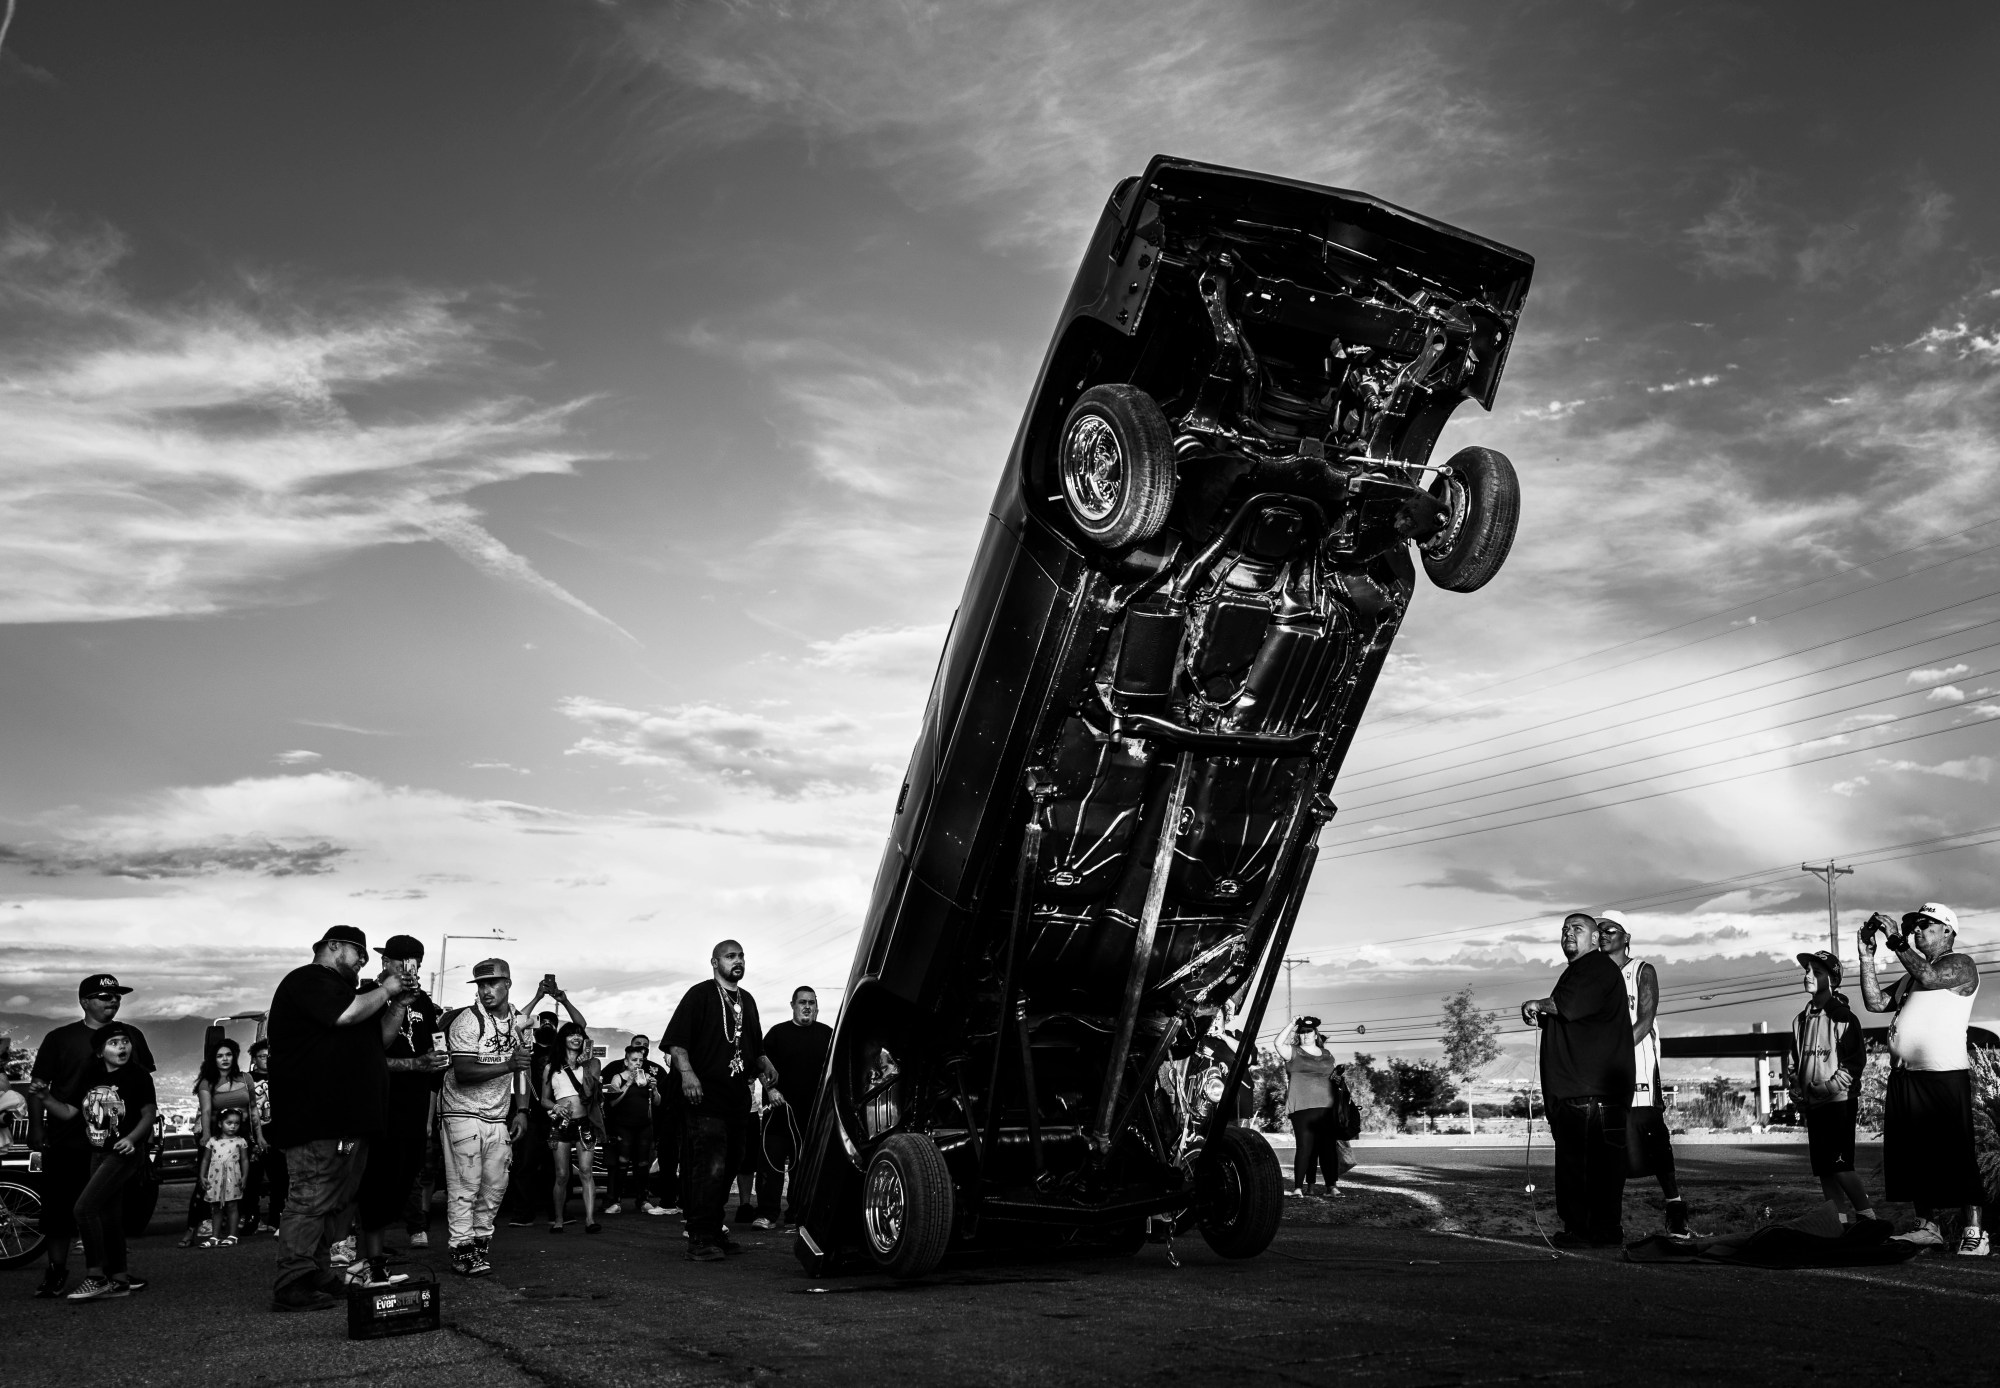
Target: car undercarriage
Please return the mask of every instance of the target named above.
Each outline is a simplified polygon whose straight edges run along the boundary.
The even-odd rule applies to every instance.
[[[951,1246],[1079,1238],[1135,1250],[1146,1236],[1193,1228],[1231,1257],[1259,1253],[1276,1229],[1281,1180],[1268,1143],[1230,1119],[1306,884],[1335,779],[1414,589],[1416,561],[1440,588],[1473,592],[1498,572],[1514,536],[1519,491],[1508,459],[1481,447],[1432,461],[1438,432],[1464,399],[1490,408],[1533,267],[1526,255],[1364,196],[1162,157],[1118,189],[1098,222],[1016,441],[938,671],[871,904],[797,1177],[805,1194],[797,1252],[810,1269],[831,1272],[850,1249],[903,1276],[926,1272]]]

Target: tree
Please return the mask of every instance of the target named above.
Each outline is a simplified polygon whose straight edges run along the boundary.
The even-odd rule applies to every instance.
[[[1480,1012],[1475,1005],[1473,987],[1469,984],[1458,992],[1444,998],[1444,1012],[1441,1029],[1447,1070],[1465,1079],[1500,1055],[1501,1049],[1498,1038],[1500,1019],[1498,1012]]]
[[[1400,1125],[1419,1114],[1434,1116],[1456,1100],[1457,1088],[1446,1069],[1435,1061],[1394,1058],[1389,1061],[1389,1071],[1395,1086],[1395,1096],[1391,1104]]]

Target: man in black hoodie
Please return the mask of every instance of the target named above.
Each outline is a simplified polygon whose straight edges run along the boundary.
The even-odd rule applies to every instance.
[[[1625,1131],[1634,1082],[1634,1058],[1626,992],[1620,968],[1598,949],[1596,919],[1579,911],[1564,918],[1560,945],[1569,962],[1551,995],[1522,1004],[1523,1022],[1541,1027],[1540,1058],[1542,1087],[1555,1148],[1556,1204],[1565,1229],[1551,1240],[1560,1247],[1615,1246],[1623,1243],[1622,1200],[1625,1175]]]

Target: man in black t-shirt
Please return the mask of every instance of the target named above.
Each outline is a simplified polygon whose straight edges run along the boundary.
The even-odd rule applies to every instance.
[[[352,926],[334,925],[315,944],[313,961],[290,972],[278,985],[269,1012],[272,1117],[267,1131],[284,1151],[290,1187],[280,1226],[280,1258],[272,1309],[283,1311],[330,1309],[342,1284],[330,1267],[329,1248],[348,1233],[371,1142],[387,1127],[388,1071],[381,1013],[407,990],[402,971],[385,967],[376,982],[355,987],[361,968],[369,959],[364,933]]]
[[[722,1224],[730,1183],[742,1166],[749,1117],[751,1076],[755,1074],[774,1086],[781,1077],[763,1052],[761,1027],[754,998],[739,985],[747,966],[741,944],[725,939],[711,952],[712,979],[687,990],[662,1038],[672,1057],[686,1104],[686,1129],[688,1258],[698,1261],[719,1261],[733,1244]]]
[[[609,1064],[602,1073],[607,1132],[610,1196],[604,1214],[621,1212],[621,1190],[648,1215],[665,1215],[671,1210],[654,1199],[649,1180],[667,1074],[663,1067],[649,1059],[649,1041],[644,1035],[635,1035],[626,1047],[623,1059]],[[662,1175],[666,1175],[670,1166],[662,1159]]]
[[[1627,996],[1620,968],[1598,949],[1598,927],[1594,916],[1577,911],[1564,919],[1560,944],[1569,961],[1551,996],[1522,1004],[1523,1022],[1541,1028],[1541,1075],[1547,1115],[1555,1147],[1556,1203],[1565,1228],[1551,1241],[1562,1247],[1619,1245],[1623,1242],[1622,1201],[1626,1164],[1626,1129],[1634,1081],[1634,1056]]]
[[[395,935],[383,944],[381,954],[385,970],[400,974],[406,990],[380,1012],[380,1023],[388,1074],[384,1129],[372,1143],[358,1194],[360,1233],[359,1252],[371,1285],[386,1285],[385,1236],[388,1227],[402,1218],[411,1190],[423,1168],[433,1100],[450,1060],[436,1050],[435,1037],[443,1011],[420,987],[423,943],[408,935]]]
[[[59,1119],[50,1114],[45,1120],[42,1176],[43,1226],[48,1267],[35,1295],[47,1299],[62,1295],[67,1287],[69,1254],[77,1233],[73,1209],[90,1174],[90,1148],[82,1118]],[[83,1078],[96,1060],[95,1034],[116,1019],[124,997],[134,991],[109,974],[94,974],[82,980],[77,991],[84,1016],[43,1036],[30,1074],[38,1090],[70,1106],[80,1105]],[[133,1048],[129,1068],[150,1075],[157,1067],[142,1032],[126,1023]]]
[[[791,999],[792,1017],[773,1024],[764,1037],[764,1051],[785,1083],[768,1088],[758,1147],[757,1216],[752,1226],[769,1230],[778,1219],[785,1176],[810,1119],[832,1039],[832,1029],[817,1020],[819,1006],[815,990],[805,985],[795,989]],[[796,1208],[784,1216],[785,1224],[797,1224]]]

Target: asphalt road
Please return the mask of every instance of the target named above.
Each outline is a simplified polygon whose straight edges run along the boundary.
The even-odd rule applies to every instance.
[[[80,1305],[32,1301],[33,1271],[0,1272],[0,1360],[7,1384],[404,1384],[426,1388],[783,1382],[819,1385],[1341,1383],[1404,1385],[1614,1379],[1629,1383],[1795,1383],[1813,1378],[1906,1377],[1934,1384],[1993,1383],[2000,1353],[2000,1265],[1932,1257],[1888,1270],[1809,1272],[1631,1265],[1612,1254],[1557,1255],[1524,1239],[1491,1240],[1420,1230],[1303,1223],[1309,1201],[1287,1202],[1298,1213],[1262,1258],[1229,1263],[1194,1239],[1129,1257],[955,1260],[928,1281],[902,1285],[871,1274],[811,1280],[791,1258],[787,1239],[747,1232],[745,1255],[718,1266],[683,1261],[676,1219],[609,1218],[602,1236],[503,1229],[495,1247],[496,1276],[475,1282],[445,1276],[445,1331],[381,1342],[347,1342],[341,1312],[280,1316],[266,1310],[274,1241],[204,1252],[171,1247],[171,1204],[133,1258],[153,1286],[128,1300]],[[1382,1186],[1481,1173],[1482,1153],[1425,1150],[1431,1177],[1405,1178],[1412,1149],[1397,1149],[1397,1163],[1362,1172],[1361,1191],[1326,1208],[1396,1203]],[[1755,1170],[1756,1149],[1713,1149],[1689,1162]]]

